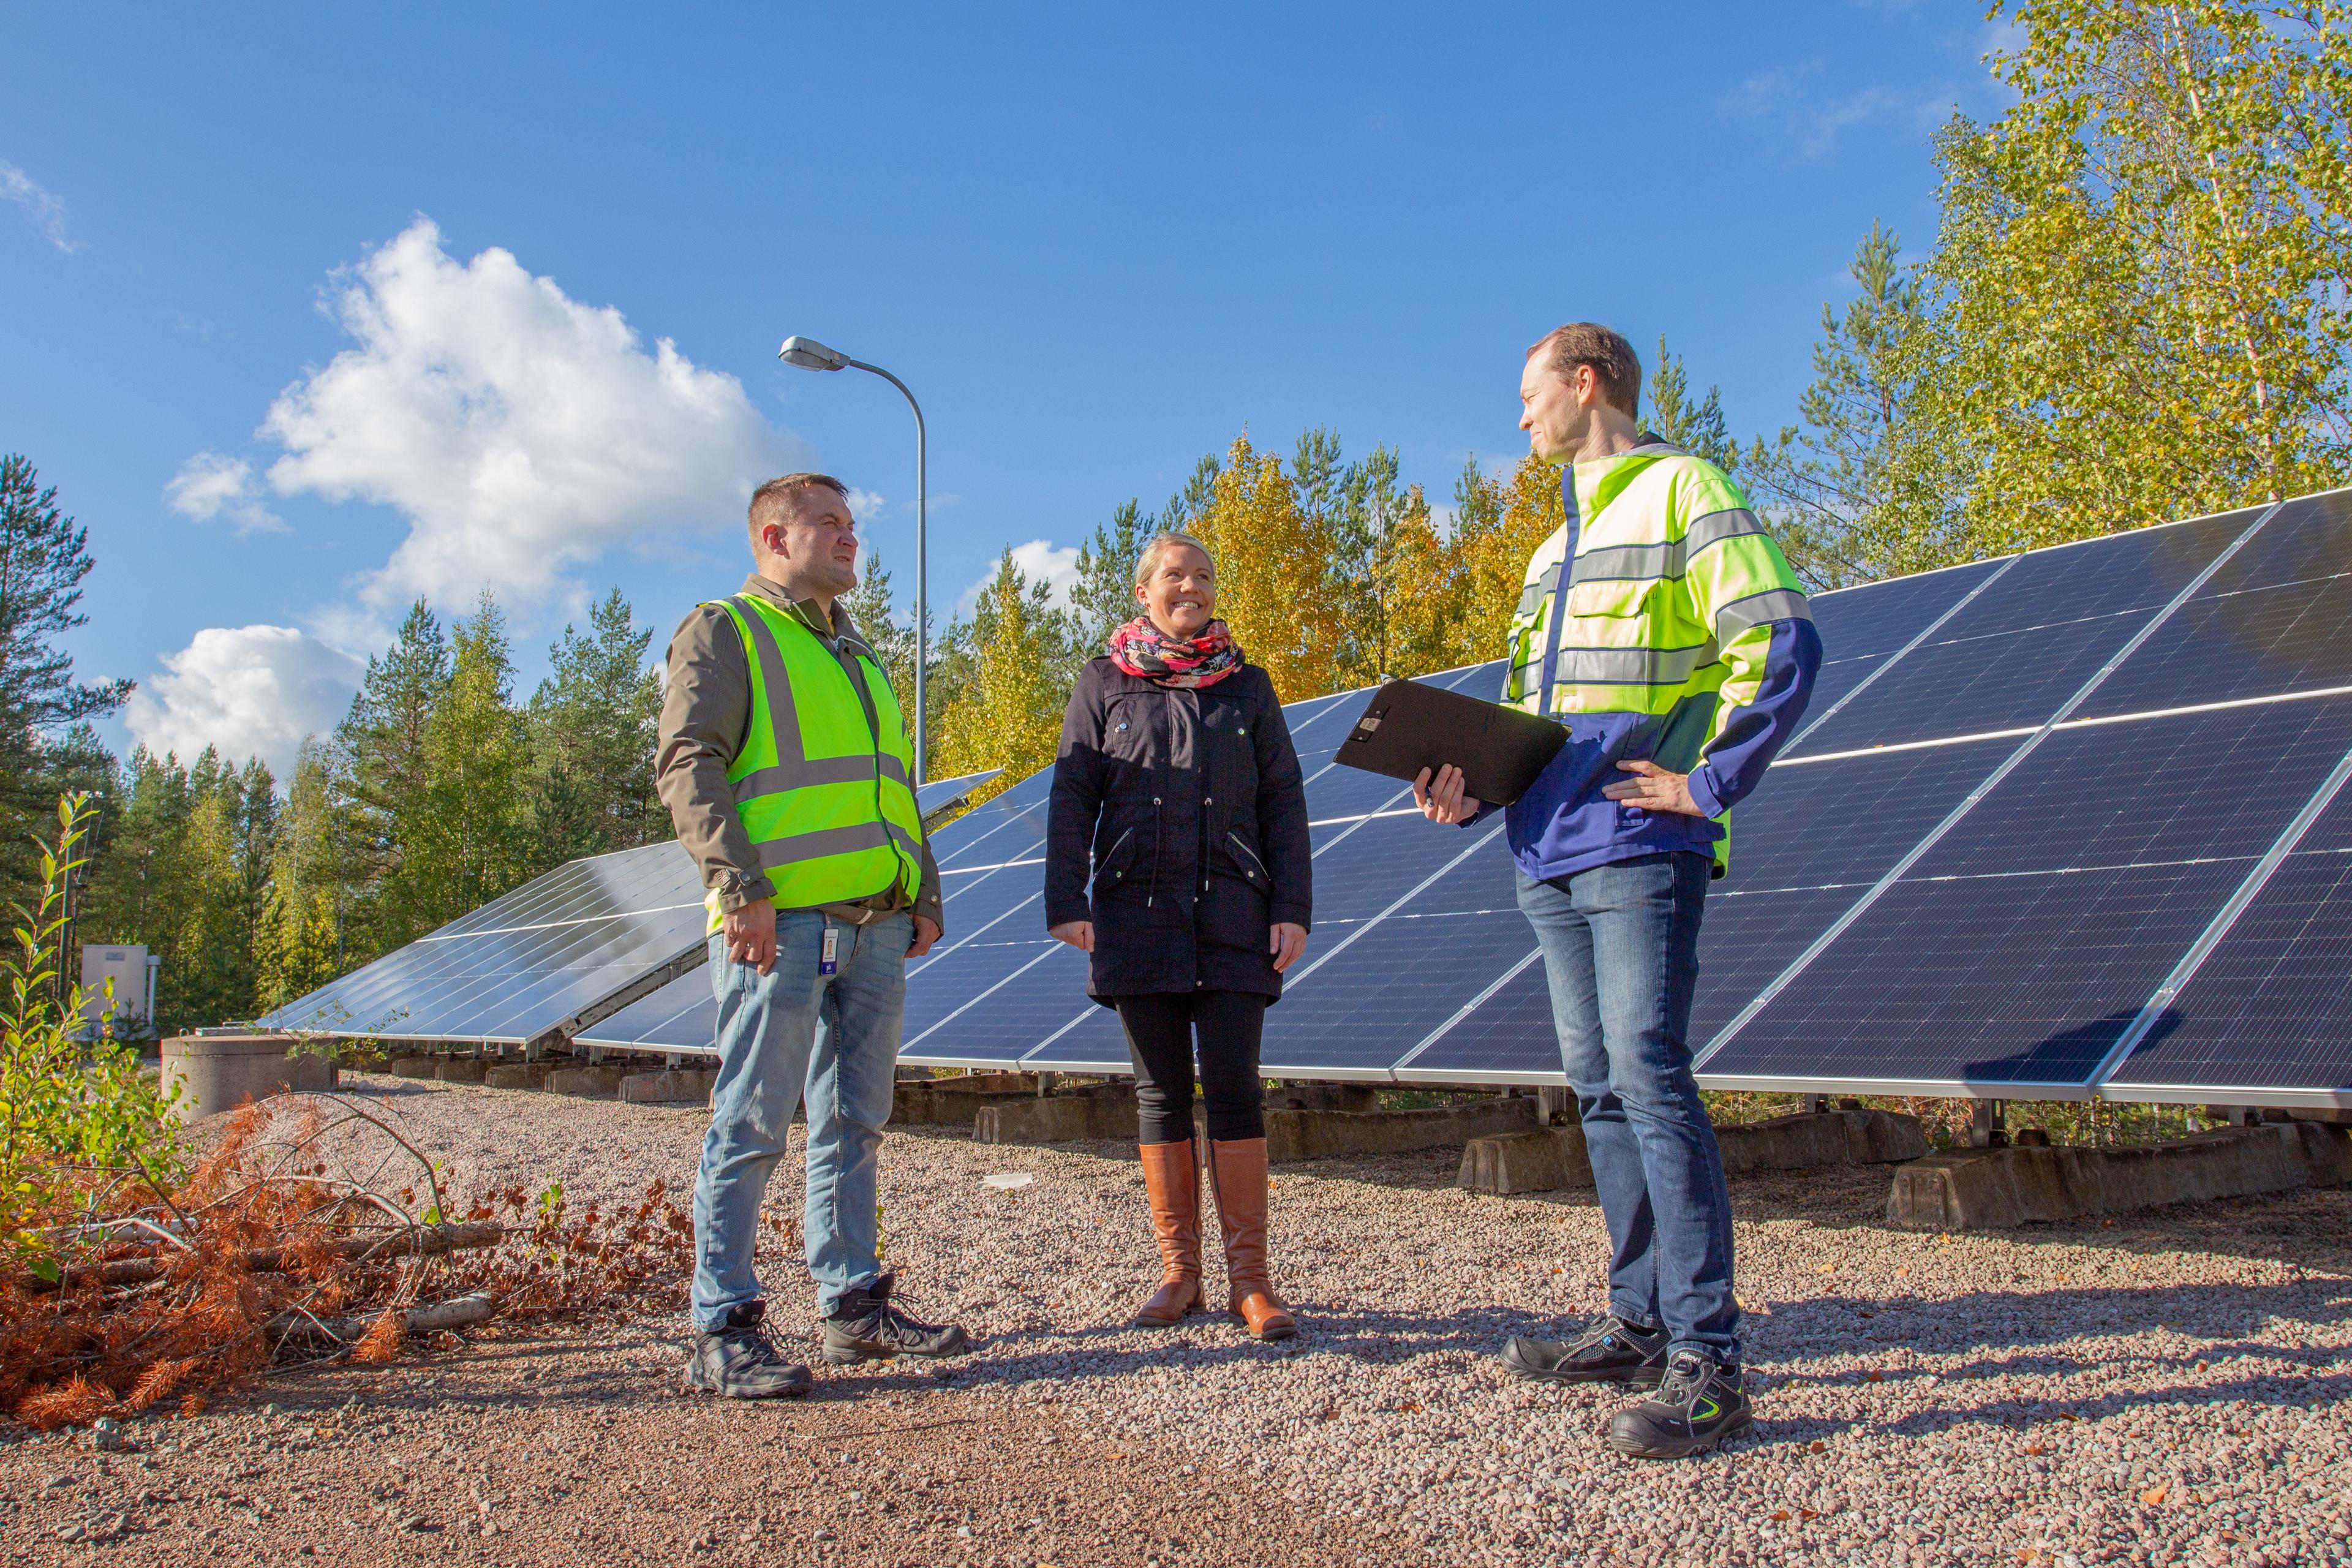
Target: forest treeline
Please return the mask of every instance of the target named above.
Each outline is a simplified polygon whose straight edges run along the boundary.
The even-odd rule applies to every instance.
[[[1731,468],[1768,516],[1804,580],[1825,589],[2242,505],[2352,481],[2352,4],[2042,0],[1997,8],[2013,42],[1988,63],[2015,100],[1988,121],[1956,114],[1934,137],[1940,221],[1921,256],[1877,225],[1857,245],[1847,300],[1824,307],[1797,425],[1736,439],[1720,396],[1660,341],[1648,366],[1643,424]],[[564,859],[667,837],[649,773],[659,682],[648,631],[618,589],[549,649],[549,677],[523,699],[500,608],[414,606],[332,733],[312,737],[284,780],[254,760],[110,755],[90,726],[128,695],[127,682],[78,682],[55,639],[76,625],[88,539],[18,457],[0,478],[0,882],[24,887],[23,838],[66,786],[93,789],[102,811],[74,913],[84,940],[143,942],[162,953],[164,1026],[250,1017],[466,911]],[[1003,766],[1009,781],[1049,763],[1069,680],[1132,608],[1129,574],[1139,544],[1160,528],[1184,527],[1210,542],[1221,570],[1221,611],[1287,700],[1496,657],[1528,552],[1559,522],[1556,475],[1529,462],[1496,474],[1468,465],[1434,505],[1385,446],[1351,458],[1331,430],[1308,429],[1284,450],[1244,433],[1154,511],[1130,500],[1091,531],[1066,593],[1024,578],[1007,552],[974,610],[932,643],[933,775]],[[914,634],[871,556],[852,608],[910,695]],[[680,606],[643,607],[665,630]]]

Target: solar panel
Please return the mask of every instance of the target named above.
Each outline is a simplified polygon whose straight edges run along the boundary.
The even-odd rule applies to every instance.
[[[590,1016],[640,984],[659,980],[699,950],[706,921],[699,877],[689,855],[673,841],[569,862],[422,938],[270,1014],[263,1022],[274,1028],[403,1038],[527,1043]]]

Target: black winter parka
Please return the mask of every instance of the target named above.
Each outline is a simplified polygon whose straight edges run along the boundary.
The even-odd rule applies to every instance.
[[[1096,930],[1088,993],[1108,1006],[1123,995],[1233,989],[1278,998],[1282,986],[1268,951],[1273,922],[1311,923],[1311,859],[1301,768],[1269,676],[1249,664],[1210,687],[1171,688],[1124,673],[1106,656],[1085,666],[1069,701],[1055,765],[1048,826],[1044,908],[1048,927],[1090,919]]]

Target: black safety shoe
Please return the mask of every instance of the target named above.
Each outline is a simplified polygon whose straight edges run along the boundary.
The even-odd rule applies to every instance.
[[[1686,1350],[1672,1355],[1656,1394],[1614,1414],[1605,1434],[1611,1446],[1631,1458],[1677,1458],[1703,1452],[1752,1424],[1752,1412],[1738,1366],[1720,1366],[1700,1352]]]
[[[1652,1388],[1661,1381],[1669,1336],[1664,1329],[1642,1329],[1611,1315],[1575,1340],[1565,1343],[1527,1336],[1514,1336],[1499,1357],[1506,1368],[1522,1377],[1573,1383],[1611,1382]]]
[[[765,1302],[756,1301],[730,1307],[726,1327],[712,1331],[697,1331],[685,1374],[685,1387],[736,1398],[796,1397],[808,1393],[813,1382],[808,1367],[786,1360],[763,1325]]]
[[[960,1355],[972,1348],[963,1329],[958,1326],[936,1326],[917,1321],[889,1300],[896,1275],[887,1272],[865,1287],[851,1289],[822,1323],[823,1356],[831,1364],[848,1364],[904,1355],[930,1358]]]

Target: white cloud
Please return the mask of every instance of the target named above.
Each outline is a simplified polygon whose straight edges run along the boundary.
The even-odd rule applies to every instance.
[[[1826,95],[1817,90],[1824,62],[1817,59],[1752,74],[1718,101],[1718,111],[1727,117],[1776,121],[1806,158],[1820,159],[1834,152],[1843,134],[1857,127],[1878,121],[1893,122],[1913,132],[1925,132],[1951,112],[1954,94],[1943,89],[1902,89],[1881,83],[1843,95]]]
[[[363,663],[292,627],[254,625],[200,629],[184,650],[163,657],[166,672],[146,680],[129,700],[124,717],[133,738],[154,752],[173,752],[187,762],[210,744],[234,763],[257,755],[285,780],[303,736],[330,730],[342,715],[363,671]]]
[[[286,531],[286,525],[259,501],[259,483],[249,461],[207,451],[191,458],[166,487],[166,498],[173,509],[203,522],[226,513],[237,532]]]
[[[853,517],[862,524],[878,516],[885,507],[887,499],[880,494],[851,486],[846,495]]]
[[[384,566],[362,583],[362,599],[380,610],[418,593],[442,605],[462,605],[487,587],[518,609],[578,595],[564,569],[619,544],[684,531],[719,533],[737,528],[751,487],[765,476],[807,464],[804,444],[767,426],[733,376],[696,367],[664,338],[649,353],[617,309],[584,306],[495,247],[461,264],[444,252],[437,226],[423,218],[361,262],[329,304],[356,343],[276,400],[261,430],[288,448],[268,471],[278,492],[378,501],[404,514],[410,531]]]
[[[31,179],[20,167],[0,159],[0,197],[24,206],[34,222],[55,247],[69,255],[79,247],[66,237],[63,202]]]
[[[1032,585],[1042,581],[1049,586],[1049,602],[1056,608],[1066,608],[1070,602],[1070,591],[1076,582],[1078,548],[1055,546],[1041,538],[1013,547],[1012,552],[1014,564]],[[969,620],[989,584],[994,580],[996,569],[992,564],[989,571],[969,586],[957,600],[954,615]]]

